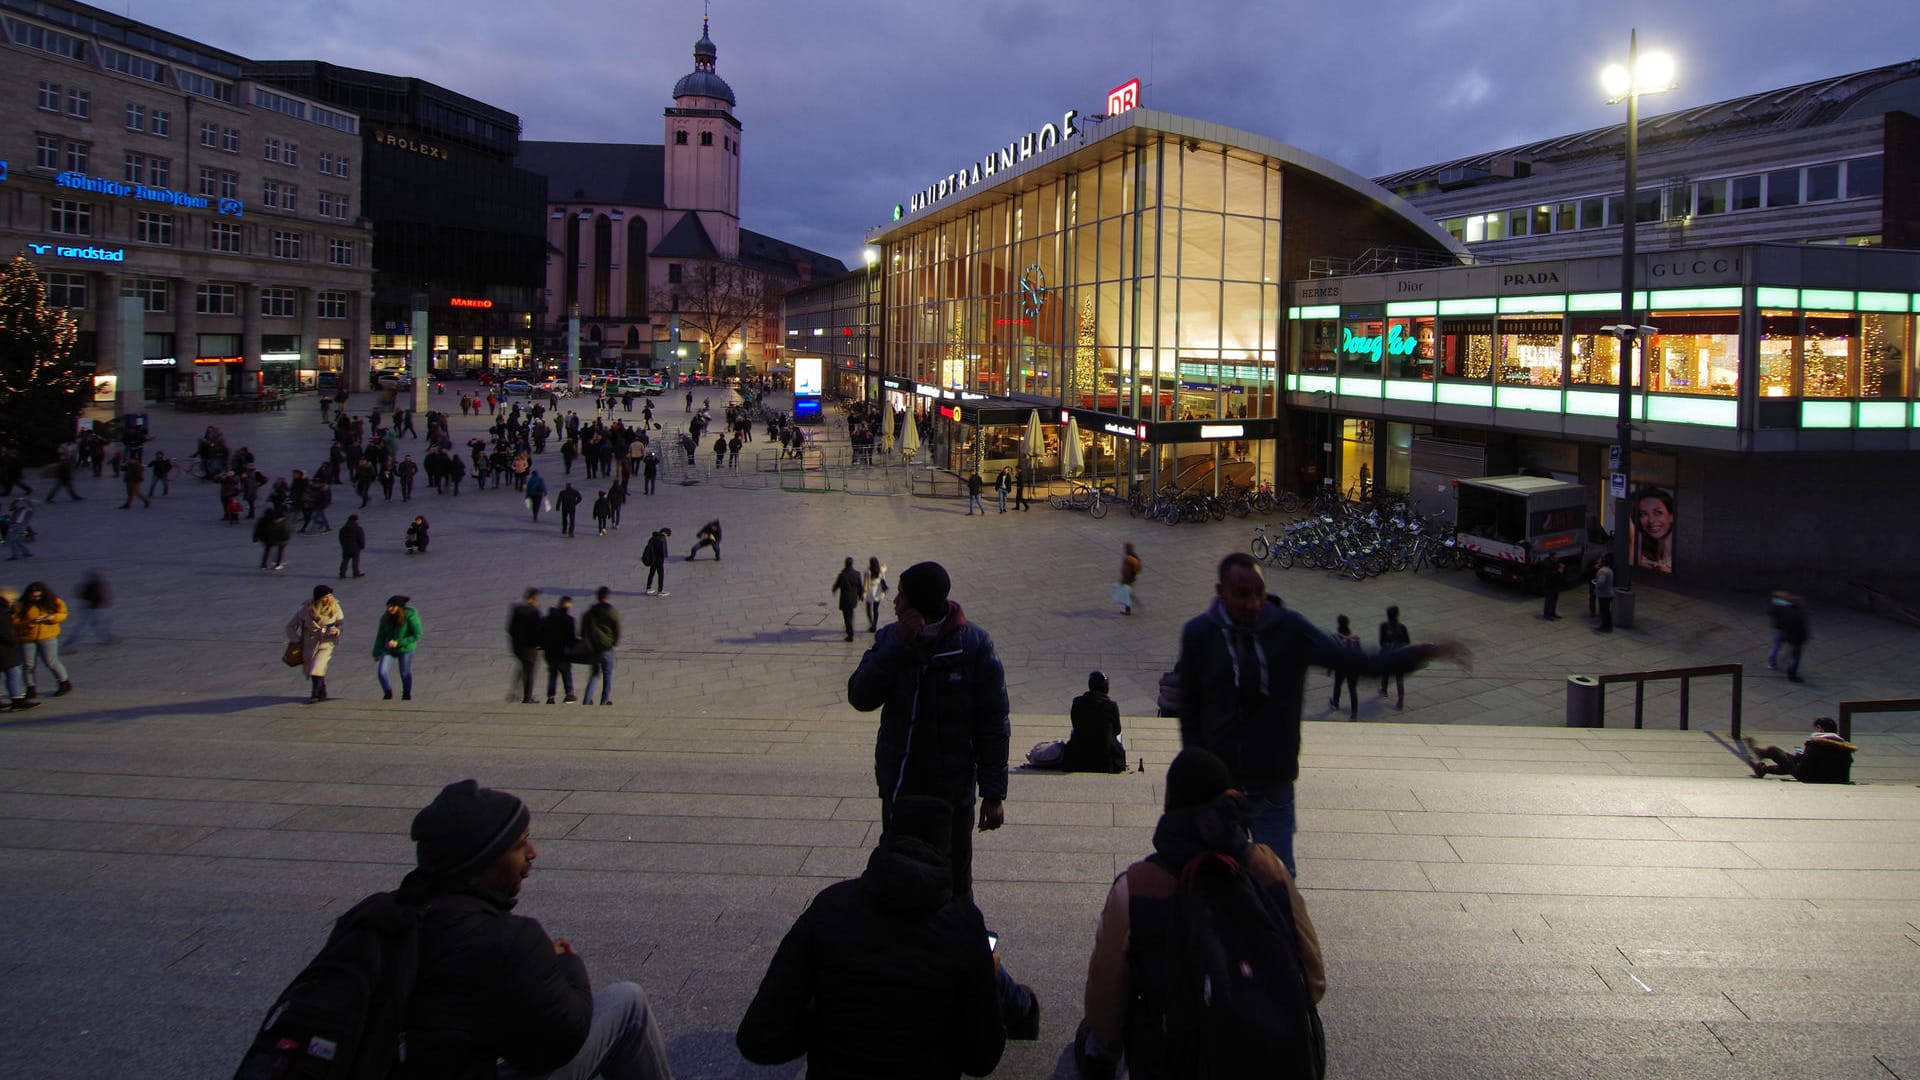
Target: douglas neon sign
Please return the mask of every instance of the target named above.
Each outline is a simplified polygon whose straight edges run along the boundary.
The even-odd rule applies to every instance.
[[[1417,340],[1405,336],[1403,326],[1393,324],[1385,337],[1354,334],[1350,328],[1343,328],[1342,352],[1351,355],[1366,355],[1375,363],[1382,359],[1383,347],[1386,354],[1397,357],[1411,355],[1417,347]]]

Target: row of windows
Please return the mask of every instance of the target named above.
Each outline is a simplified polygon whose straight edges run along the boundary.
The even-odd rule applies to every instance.
[[[129,103],[126,108],[125,127],[131,131],[143,131],[165,139],[171,136],[171,111],[156,106],[152,107],[137,103]]]
[[[1874,156],[1638,190],[1635,216],[1639,222],[1674,220],[1850,199],[1880,197],[1884,187],[1883,157]],[[1578,199],[1440,220],[1441,227],[1457,239],[1469,243],[1618,226],[1626,220],[1624,194],[1586,196]]]
[[[739,144],[728,136],[723,136],[723,150],[738,155]],[[689,133],[684,130],[675,131],[675,145],[689,145]],[[712,131],[702,131],[699,138],[699,146],[713,146]]]
[[[89,91],[67,86],[64,93],[61,84],[40,80],[37,85],[36,107],[42,111],[61,112],[78,119],[91,119],[91,95]]]
[[[237,128],[224,128],[219,124],[211,122],[202,122],[199,131],[199,141],[202,146],[221,150],[228,153],[239,153],[241,133]]]
[[[350,178],[350,158],[346,155],[336,155],[322,151],[319,155],[319,171],[324,175],[332,175],[344,179]]]
[[[159,61],[106,45],[94,44],[96,58],[101,68],[162,85],[168,85],[170,73],[175,75],[181,90],[229,103],[233,102],[232,84],[199,73],[169,66]],[[70,60],[85,62],[89,43],[81,37],[7,17],[5,23],[9,38],[17,44]],[[240,70],[229,63],[211,61],[203,55],[157,41],[143,34],[104,30],[100,23],[84,16],[69,16],[56,16],[72,25],[112,34],[117,41],[125,33],[124,40],[190,64],[210,65],[217,69],[237,76]]]
[[[263,160],[298,167],[298,144],[289,140],[284,142],[279,138],[268,136],[263,139]]]
[[[83,273],[49,272],[43,278],[46,299],[49,305],[66,309],[84,309],[89,306],[89,276]],[[203,282],[195,288],[195,313],[200,315],[231,316],[239,314],[239,285]],[[122,283],[121,296],[142,300],[144,309],[150,313],[166,313],[170,308],[171,283],[164,279],[135,278]],[[299,315],[299,290],[289,287],[264,287],[259,290],[259,308],[261,316],[275,318],[293,318]],[[321,319],[344,319],[348,317],[350,297],[345,291],[322,291],[315,294],[316,316]]]
[[[9,36],[14,43],[71,60],[83,60],[85,56],[85,41],[80,38],[51,29],[8,17],[5,21]]]
[[[51,200],[48,205],[48,231],[63,235],[91,237],[95,235],[92,204],[73,200]],[[140,243],[171,246],[175,243],[176,215],[167,212],[139,211],[134,214],[133,238]],[[240,225],[232,222],[209,221],[205,223],[208,250],[225,253],[244,253],[244,234]],[[270,253],[278,259],[303,260],[305,232],[275,229],[271,231]],[[327,261],[329,265],[347,267],[357,265],[357,242],[347,239],[329,238],[327,242]]]

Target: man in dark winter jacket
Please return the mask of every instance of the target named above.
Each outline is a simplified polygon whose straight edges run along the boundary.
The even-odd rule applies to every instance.
[[[1109,695],[1110,682],[1102,672],[1096,671],[1089,674],[1087,692],[1073,699],[1070,712],[1071,734],[1063,753],[1062,766],[1069,771],[1118,773],[1126,771],[1125,748],[1119,743],[1121,724],[1117,705]]]
[[[360,558],[366,544],[366,536],[357,514],[352,514],[337,534],[342,556],[339,571],[339,577],[346,578],[350,567],[354,578],[364,577],[360,565]]]
[[[663,527],[652,534],[643,549],[640,559],[648,571],[642,595],[668,596],[665,579],[665,564],[668,557],[668,539],[672,534],[671,529]]]
[[[970,901],[955,894],[946,849],[951,831],[951,809],[944,799],[906,795],[897,800],[889,824],[860,877],[829,886],[815,897],[785,936],[736,1033],[736,1045],[747,1060],[771,1066],[807,1056],[807,1075],[814,1080],[920,1078],[949,1080],[963,1074],[984,1077],[998,1065],[1005,1043],[995,965],[982,915]]]
[[[874,760],[884,828],[895,800],[904,795],[932,795],[946,800],[953,809],[950,850],[955,895],[971,898],[971,847],[977,787],[980,831],[994,830],[1004,824],[1009,732],[1009,711],[1004,672],[988,633],[968,622],[959,604],[948,599],[951,579],[939,563],[922,561],[900,574],[893,600],[898,622],[880,630],[848,682],[848,702],[858,711],[882,710]]]
[[[854,639],[853,626],[853,616],[864,595],[865,587],[852,557],[847,556],[843,566],[830,588],[837,595],[837,602],[843,618],[846,641],[850,642]]]
[[[497,1077],[671,1077],[659,1025],[641,988],[628,981],[593,991],[584,964],[566,940],[551,940],[536,920],[510,914],[537,853],[529,837],[530,813],[519,797],[481,787],[470,778],[448,786],[413,819],[410,835],[416,844],[417,868],[405,876],[396,897],[401,903],[426,905],[416,989],[408,1011],[407,1059],[396,1076],[442,1080],[493,1080]]]
[[[511,607],[507,631],[512,649],[518,666],[518,677],[521,688],[521,703],[526,704],[533,703],[533,688],[536,663],[543,636],[541,615],[538,605],[540,597],[539,590],[530,588],[525,592],[523,601]]]
[[[554,607],[550,608],[541,623],[541,650],[547,667],[546,704],[555,704],[556,683],[564,686],[564,702],[570,703],[576,700],[571,669],[571,656],[579,641],[570,596],[562,596]]]
[[[620,619],[616,608],[610,602],[611,589],[603,585],[596,590],[595,602],[581,619],[581,635],[590,671],[581,696],[583,704],[591,704],[596,680],[600,687],[600,705],[611,705],[611,678],[614,667],[614,652],[620,640]]]
[[[1183,747],[1204,747],[1226,761],[1237,789],[1247,795],[1254,839],[1272,848],[1293,874],[1294,782],[1298,777],[1303,681],[1309,668],[1327,668],[1342,676],[1378,676],[1414,670],[1429,660],[1458,653],[1458,646],[1427,644],[1385,649],[1371,654],[1346,646],[1267,594],[1263,576],[1251,556],[1239,551],[1221,560],[1215,598],[1205,613],[1187,622],[1181,633],[1179,718]]]

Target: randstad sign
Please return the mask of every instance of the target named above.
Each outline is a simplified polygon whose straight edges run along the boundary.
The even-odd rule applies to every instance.
[[[1067,110],[1058,125],[1050,122],[1013,140],[982,158],[939,180],[911,197],[909,207],[912,212],[917,212],[947,197],[1014,167],[1018,163],[1056,146],[1062,138],[1079,134],[1075,121],[1079,114],[1077,110]]]
[[[60,257],[103,262],[125,262],[125,249],[104,249],[97,247],[72,247],[28,242],[27,246],[36,255],[55,255]]]
[[[192,209],[215,209],[217,213],[229,216],[243,216],[243,204],[240,200],[225,198],[214,200],[184,192],[150,187],[143,184],[117,182],[104,177],[92,176],[72,171],[59,173],[54,180],[56,187]]]

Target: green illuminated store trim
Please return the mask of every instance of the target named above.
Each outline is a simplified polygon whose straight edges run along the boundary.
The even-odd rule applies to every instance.
[[[1334,393],[1338,387],[1337,377],[1320,375],[1300,375],[1298,379],[1298,391],[1312,393]]]
[[[1494,298],[1462,298],[1439,300],[1437,306],[1438,315],[1491,315],[1497,313],[1498,301]]]
[[[1732,287],[1668,290],[1655,290],[1651,294],[1649,307],[1654,310],[1682,310],[1706,308],[1739,308],[1744,300],[1741,287]]]
[[[1339,380],[1339,391],[1342,395],[1377,398],[1382,396],[1382,379],[1342,377]]]
[[[1890,401],[1863,401],[1858,404],[1857,426],[1861,428],[1903,428],[1907,426],[1908,404],[1904,402]]]
[[[1880,312],[1905,313],[1910,310],[1911,296],[1903,293],[1863,291],[1857,294],[1856,307],[1861,312]]]
[[[1806,429],[1825,429],[1848,428],[1853,425],[1854,403],[1849,401],[1802,401],[1801,406],[1801,428]]]
[[[1427,381],[1393,380],[1385,380],[1383,388],[1383,395],[1386,399],[1429,404],[1434,401],[1435,391],[1435,384]]]
[[[1287,308],[1287,319],[1290,321],[1299,321],[1301,308],[1298,306],[1291,306]]]
[[[1618,393],[1612,392],[1577,390],[1565,391],[1565,402],[1564,411],[1569,415],[1600,417],[1614,417],[1618,415]],[[1641,400],[1636,396],[1631,403],[1637,408]]]
[[[1502,386],[1496,390],[1495,403],[1498,408],[1559,414],[1563,411],[1562,391],[1545,388]]]
[[[1619,293],[1587,293],[1573,294],[1568,297],[1568,311],[1573,312],[1618,311],[1619,305]]]
[[[1563,295],[1538,295],[1536,296],[1504,297],[1498,300],[1498,312],[1503,314],[1564,313],[1567,308],[1567,298]]]
[[[1794,309],[1799,307],[1799,289],[1762,286],[1756,289],[1756,303],[1758,307],[1772,309]]]
[[[1325,305],[1304,306],[1299,309],[1299,318],[1306,320],[1323,319],[1337,319],[1340,314],[1339,304]]]
[[[1437,302],[1429,300],[1421,301],[1403,301],[1391,302],[1386,305],[1386,314],[1391,317],[1433,316],[1437,314]]]
[[[1493,389],[1490,385],[1470,383],[1441,383],[1436,386],[1436,401],[1441,404],[1475,407],[1493,407]]]
[[[1284,382],[1286,391],[1293,392],[1299,390],[1299,382],[1300,376],[1294,373],[1290,373],[1285,376]]]
[[[1732,428],[1737,426],[1737,402],[1727,399],[1683,397],[1654,395],[1647,399],[1647,419],[1654,421]]]
[[[1804,289],[1800,291],[1801,306],[1808,310],[1853,311],[1855,304],[1855,293],[1848,290],[1825,290]]]

